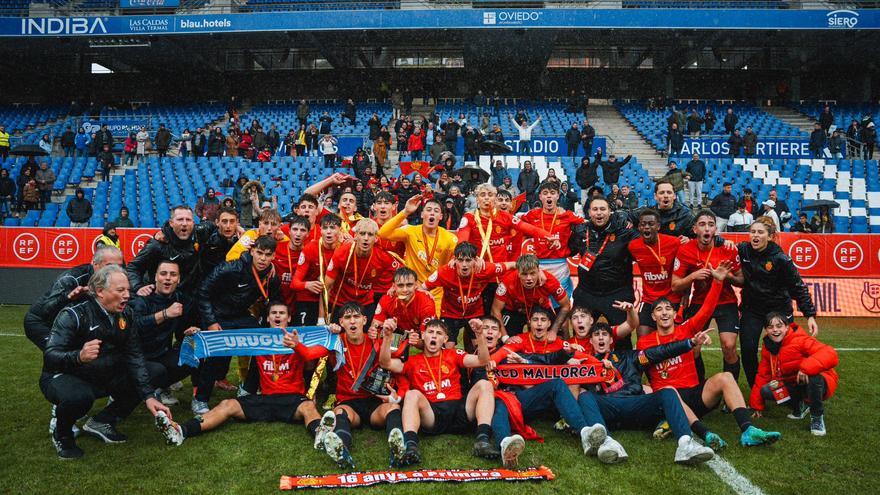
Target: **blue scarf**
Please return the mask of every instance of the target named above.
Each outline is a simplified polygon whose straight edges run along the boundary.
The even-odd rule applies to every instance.
[[[181,346],[178,364],[198,368],[200,359],[223,356],[250,356],[291,354],[295,351],[283,345],[284,332],[279,328],[254,328],[252,329],[234,329],[218,331],[204,331],[185,338]],[[300,342],[306,346],[320,346],[334,352],[336,357],[336,370],[345,362],[342,342],[338,335],[330,333],[327,326],[288,327],[288,331],[297,330]]]

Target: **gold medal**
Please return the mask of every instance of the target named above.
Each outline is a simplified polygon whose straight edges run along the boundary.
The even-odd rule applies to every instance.
[[[668,377],[668,372],[665,370],[664,370],[660,372],[660,375],[662,379],[667,379]]]
[[[436,397],[437,399],[443,401],[441,400],[445,400],[446,396],[446,394],[442,392],[441,392],[436,395]]]
[[[659,260],[662,265],[665,265],[667,260],[665,256],[660,256]]]
[[[272,380],[273,382],[277,382],[279,379],[279,375],[277,373],[273,373]]]

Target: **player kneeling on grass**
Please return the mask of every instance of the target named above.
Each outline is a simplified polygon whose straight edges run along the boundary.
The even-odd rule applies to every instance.
[[[642,373],[646,367],[690,351],[696,345],[705,345],[711,342],[706,332],[700,332],[688,339],[684,339],[638,351],[630,350],[614,351],[613,346],[615,338],[612,329],[607,323],[597,322],[590,329],[590,342],[595,358],[603,360],[607,368],[613,368],[614,377],[612,381],[583,387],[595,395],[595,401],[604,420],[613,429],[635,428],[639,429],[652,427],[659,420],[664,419],[669,422],[678,442],[674,461],[683,464],[698,464],[710,460],[714,455],[711,448],[698,444],[692,437],[687,417],[675,390],[667,388],[648,394],[644,393],[642,385]],[[630,306],[630,310],[637,319],[638,313]]]
[[[400,457],[403,452],[403,441],[401,415],[398,396],[387,388],[387,379],[391,375],[379,368],[378,343],[365,334],[364,329],[367,319],[361,306],[349,301],[340,307],[338,324],[331,324],[330,332],[341,333],[345,362],[336,372],[336,392],[337,406],[324,414],[316,440],[316,447],[321,448],[342,468],[354,468],[354,462],[350,454],[352,443],[351,429],[366,425],[375,428],[385,427],[392,452],[391,458]],[[300,343],[294,349],[305,362],[330,355],[335,370],[335,354],[320,346],[307,347]],[[393,329],[395,320],[389,319],[384,323]]]
[[[655,392],[665,388],[673,388],[678,391],[692,424],[690,428],[716,451],[726,445],[720,437],[710,432],[699,420],[718,406],[723,400],[731,411],[742,433],[741,442],[743,446],[754,446],[773,443],[780,438],[779,432],[766,432],[752,425],[751,418],[739,387],[731,372],[717,373],[703,382],[698,378],[693,349],[678,356],[666,359],[649,367],[648,372],[651,386]],[[676,311],[669,299],[661,298],[654,302],[652,316],[657,325],[657,330],[638,338],[637,349],[641,350],[679,340],[692,338],[703,329],[714,312],[725,280],[733,264],[729,261],[724,261],[712,270],[713,283],[705,300],[697,314],[680,325],[674,323]]]
[[[461,433],[471,430],[475,421],[477,426],[473,455],[486,458],[498,458],[498,453],[489,441],[492,433],[490,423],[494,410],[494,389],[488,381],[480,381],[463,397],[461,386],[461,369],[487,366],[490,359],[489,351],[482,333],[481,320],[473,319],[468,322],[475,336],[477,354],[467,354],[460,350],[445,347],[448,340],[448,329],[443,321],[435,319],[427,322],[421,336],[424,348],[422,353],[411,357],[405,363],[391,356],[392,325],[384,325],[380,361],[382,367],[398,375],[400,393],[404,398],[402,415],[405,446],[405,450],[401,456],[392,459],[392,466],[405,466],[421,463],[421,456],[418,446],[418,431],[430,435],[446,433]]]
[[[838,376],[834,368],[838,363],[838,355],[834,348],[817,340],[796,324],[788,325],[786,316],[781,313],[773,312],[768,315],[765,329],[766,333],[756,380],[751,392],[750,403],[756,417],[760,417],[765,407],[765,400],[775,400],[779,405],[788,402],[793,412],[787,416],[792,419],[803,419],[809,410],[811,417],[810,430],[813,435],[822,436],[826,434],[823,402],[832,396],[837,386]],[[809,401],[809,407],[804,403]]]
[[[217,428],[231,418],[243,421],[280,422],[292,423],[302,421],[313,436],[320,425],[320,417],[314,402],[305,396],[303,373],[304,358],[296,352],[288,354],[256,356],[255,361],[259,374],[259,380],[262,394],[253,394],[231,399],[226,399],[203,415],[179,424],[174,422],[161,412],[156,415],[156,427],[165,437],[168,444],[181,445],[186,439]],[[277,301],[269,304],[267,320],[272,328],[287,328],[290,322],[290,314],[286,304]],[[288,334],[285,329],[284,345],[294,350],[299,342],[297,331]]]
[[[557,378],[532,386],[508,387],[507,391],[514,395],[520,405],[523,419],[527,421],[548,412],[555,410],[580,436],[584,453],[588,455],[598,455],[599,460],[605,463],[614,463],[627,457],[622,446],[608,435],[594,397],[587,392],[581,408],[564,381]],[[537,307],[532,310],[529,322],[529,332],[509,339],[501,349],[492,354],[492,363],[534,363],[548,365],[566,364],[572,359],[573,353],[568,343],[558,338],[550,331],[552,316],[548,309]],[[519,455],[524,448],[523,437],[511,433],[510,412],[503,401],[497,400],[492,424],[505,466],[515,466]],[[576,354],[577,361],[586,360],[597,362],[590,354]]]

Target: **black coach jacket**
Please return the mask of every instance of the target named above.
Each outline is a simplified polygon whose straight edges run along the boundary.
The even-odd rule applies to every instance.
[[[632,258],[627,247],[629,242],[637,237],[639,233],[627,226],[628,218],[624,212],[613,213],[604,229],[594,228],[589,221],[573,227],[573,233],[569,240],[569,247],[573,254],[578,254],[582,257],[587,250],[595,255],[600,251],[590,271],[586,270],[582,261],[578,266],[579,281],[577,290],[583,290],[595,294],[605,294],[613,292],[623,287],[631,287],[633,274]]]
[[[599,360],[608,359],[618,373],[617,379],[622,385],[615,383],[609,385],[603,384],[595,384],[585,387],[591,391],[601,395],[632,396],[644,394],[642,383],[642,374],[649,366],[690,351],[693,347],[690,338],[656,346],[641,351],[637,350],[615,351],[605,354],[597,354],[593,355]]]
[[[797,269],[791,260],[776,243],[772,242],[761,252],[754,250],[748,242],[742,242],[737,246],[745,282],[742,292],[742,309],[763,316],[773,311],[778,311],[787,314],[792,314],[792,299],[797,301],[798,309],[807,317],[816,316],[816,311],[811,296]]]
[[[263,295],[259,285],[253,273],[252,266],[253,259],[250,253],[242,253],[240,259],[217,266],[205,279],[199,288],[197,297],[199,310],[202,320],[202,325],[206,328],[218,322],[219,319],[231,319],[246,316],[250,307],[260,300],[274,300],[280,297],[280,282],[272,266],[258,274],[261,280],[268,280],[264,287],[267,292],[267,297]]]
[[[43,322],[48,326],[52,325],[59,312],[70,302],[67,297],[70,292],[79,286],[86,286],[93,273],[93,266],[88,263],[73,267],[61,274],[46,293],[31,306],[25,319],[35,318]]]
[[[138,254],[126,267],[131,291],[135,292],[145,285],[153,283],[155,276],[155,271],[161,261],[168,260],[177,262],[179,266],[181,279],[179,290],[191,293],[198,286],[198,265],[197,249],[194,234],[186,239],[180,239],[173,231],[170,225],[166,223],[161,230],[166,239],[163,243],[151,238]]]

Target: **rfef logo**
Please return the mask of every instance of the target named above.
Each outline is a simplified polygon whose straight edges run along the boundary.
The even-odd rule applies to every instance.
[[[26,35],[93,34],[107,34],[107,29],[105,23],[106,18],[94,17],[96,18],[74,17],[69,18],[30,18],[21,20],[21,34]]]
[[[72,234],[64,233],[57,236],[52,243],[52,251],[54,256],[61,262],[67,262],[72,260],[79,254],[79,242]]]
[[[855,28],[858,23],[859,14],[857,12],[849,10],[835,10],[826,14],[827,20],[827,27],[839,29],[850,29]]]
[[[140,251],[152,237],[151,235],[147,234],[140,234],[132,240],[131,247],[131,253],[133,257],[137,255]]]
[[[850,240],[844,240],[837,244],[834,249],[832,255],[835,263],[841,270],[850,271],[857,269],[862,263],[864,256],[862,248],[858,243]]]
[[[12,244],[13,253],[20,261],[29,261],[35,259],[39,253],[40,245],[38,238],[33,233],[22,233],[15,238]]]
[[[801,270],[807,270],[814,267],[817,263],[819,259],[819,250],[816,244],[812,241],[804,239],[798,239],[789,246],[788,254],[797,268]]]

